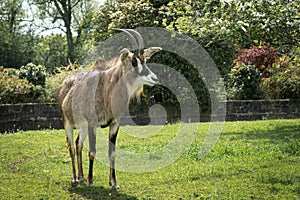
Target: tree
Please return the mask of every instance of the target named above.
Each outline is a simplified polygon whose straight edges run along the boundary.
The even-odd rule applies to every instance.
[[[173,0],[166,6],[162,8],[160,14],[164,17],[163,21],[163,25],[170,29],[175,30],[194,37],[207,50],[214,59],[222,74],[225,75],[229,72],[238,49],[238,47],[245,48],[249,48],[253,45],[268,45],[273,46],[285,53],[295,50],[300,44],[300,5],[299,1],[266,0],[248,1],[249,0],[235,1],[231,0],[227,1],[218,1],[212,0],[206,1],[202,0],[198,1],[182,0],[184,1]]]
[[[209,27],[213,22],[218,19],[225,8],[220,8],[221,4],[220,2],[212,1],[194,1],[186,0],[182,1],[176,0],[171,1],[171,0],[160,1],[152,0],[144,0],[140,1],[136,0],[132,1],[116,0],[107,0],[103,6],[101,6],[94,16],[94,38],[96,42],[101,41],[109,37],[111,33],[110,28],[115,27],[128,28],[132,28],[148,26],[153,26],[166,27],[169,29],[177,31],[193,37],[195,39],[203,46],[204,46],[217,63],[217,64],[223,75],[229,72],[228,68],[231,64],[235,57],[237,45],[232,41],[227,39],[229,30],[226,25],[226,22]]]
[[[156,21],[156,10],[153,6],[149,0],[134,0],[130,1],[122,0],[108,0],[95,12],[93,21],[94,27],[94,40],[97,42],[102,41],[110,36],[111,32],[110,29],[114,27],[121,28],[131,28],[152,26],[155,25],[153,21]]]
[[[61,27],[58,27],[66,33],[68,48],[68,57],[72,62],[73,60],[73,36],[71,28],[72,16],[72,12],[74,7],[78,4],[80,0],[34,0],[34,1],[38,6],[41,12],[41,16],[48,17],[52,18],[52,22],[53,24],[58,21],[62,21],[63,23],[63,27],[66,29],[62,29]]]
[[[251,2],[245,0],[235,3],[233,2],[225,3],[227,10],[227,17],[236,25],[231,28],[234,34],[235,41],[244,48],[248,48],[253,45],[264,45],[268,44],[279,49],[283,52],[287,52],[292,49],[290,48],[299,47],[300,43],[300,32],[299,28],[300,24],[300,5],[299,1],[266,0],[250,1]]]
[[[76,35],[74,45],[75,47],[74,52],[75,58],[77,62],[82,63],[87,56],[89,52],[89,50],[93,47],[92,42],[92,34],[93,26],[92,21],[94,13],[98,4],[93,0],[85,0],[80,2],[78,6],[74,8],[73,16],[74,22],[72,27],[75,32]]]
[[[52,28],[58,28],[63,31],[66,35],[68,48],[68,54],[67,58],[73,63],[76,57],[74,51],[75,47],[74,38],[74,30],[75,26],[77,30],[77,41],[81,37],[83,29],[87,28],[87,24],[88,24],[94,10],[94,7],[92,6],[93,0],[31,0],[36,4],[40,10],[40,17],[45,19],[46,18],[51,18],[52,25],[57,23],[59,25]]]
[[[58,34],[53,34],[39,39],[39,43],[38,41],[33,47],[34,53],[33,62],[36,63],[40,64],[46,67],[48,72],[53,73],[56,69],[58,67],[62,66],[67,66],[68,64],[66,59],[67,55],[67,44],[66,37],[63,36]]]
[[[35,40],[30,29],[25,29],[23,24],[25,15],[25,11],[22,6],[24,0],[4,0],[0,2],[0,65],[7,67],[12,67],[19,68],[24,65],[31,61],[32,57],[32,47]]]
[[[17,32],[20,28],[19,27],[20,23],[23,19],[24,15],[24,9],[22,9],[22,6],[23,0],[4,0],[0,2],[0,22],[1,28],[6,29],[9,33],[13,33]]]

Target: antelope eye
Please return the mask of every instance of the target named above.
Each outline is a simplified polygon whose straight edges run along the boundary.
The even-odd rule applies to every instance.
[[[135,57],[132,59],[132,63],[133,67],[136,67],[137,65],[137,59]]]

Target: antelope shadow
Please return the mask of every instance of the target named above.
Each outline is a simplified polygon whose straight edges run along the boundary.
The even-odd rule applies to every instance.
[[[101,186],[95,186],[91,187],[85,186],[79,186],[77,187],[72,187],[68,188],[68,190],[72,199],[77,199],[81,197],[88,199],[103,200],[109,200],[113,199],[124,200],[136,200],[139,198],[125,194],[120,191],[113,188],[108,189]]]

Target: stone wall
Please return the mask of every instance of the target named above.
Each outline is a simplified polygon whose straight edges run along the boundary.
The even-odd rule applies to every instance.
[[[0,105],[0,133],[7,132],[15,132],[21,130],[29,130],[50,129],[54,128],[59,129],[63,127],[61,120],[61,115],[58,109],[56,104],[23,104],[9,105]]]
[[[63,128],[63,125],[61,121],[61,115],[56,104],[19,104],[15,105],[0,105],[0,133],[8,132],[13,132],[21,130],[57,129]],[[287,100],[270,100],[272,101],[261,100],[227,101],[227,106],[226,121],[249,120],[280,119],[287,119],[300,118],[300,100]],[[144,125],[151,124],[163,124],[167,122],[175,122],[182,119],[180,117],[180,111],[176,111],[176,109],[167,106],[163,107],[166,111],[162,112],[162,106],[156,105],[150,109],[149,113],[139,113],[131,115],[127,113],[121,120],[121,124],[130,124],[128,125],[140,124]],[[195,116],[189,116],[190,118],[184,121],[192,122],[203,121],[210,121],[210,114],[201,114],[200,119]]]
[[[300,118],[300,99],[293,99],[291,100],[287,99],[282,100],[260,100],[228,101],[227,104],[227,110],[226,121],[249,120],[254,120],[275,119],[289,119]]]

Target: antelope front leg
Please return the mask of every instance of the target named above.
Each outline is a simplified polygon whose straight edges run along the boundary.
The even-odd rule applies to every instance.
[[[88,179],[88,186],[92,186],[93,184],[93,168],[94,160],[96,153],[96,128],[94,126],[90,126],[88,127],[89,143],[89,161],[90,159],[89,166],[89,171],[87,181]]]
[[[109,135],[109,150],[110,168],[110,172],[109,183],[113,188],[118,189],[119,189],[119,186],[117,185],[115,171],[115,148],[117,135],[118,133],[119,125],[120,124],[116,123],[110,126]]]

